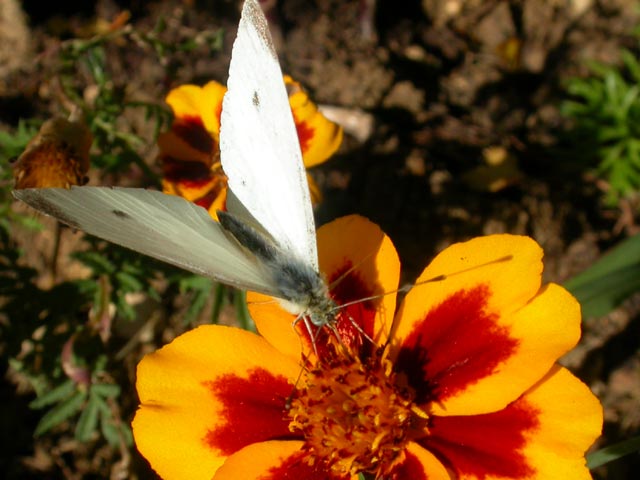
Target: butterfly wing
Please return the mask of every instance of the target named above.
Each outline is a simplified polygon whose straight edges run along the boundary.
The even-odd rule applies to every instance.
[[[273,287],[273,282],[251,256],[212,219],[206,210],[182,198],[150,190],[127,188],[90,187],[73,187],[69,190],[56,188],[14,190],[14,196],[40,211],[56,218],[69,226],[185,269],[237,287],[274,295],[278,292]]]
[[[227,91],[223,101],[220,140],[222,166],[229,180],[229,187],[244,207],[270,235],[283,251],[294,256],[317,271],[318,267],[315,227],[306,174],[302,160],[299,141],[280,67],[263,12],[255,0],[247,0],[244,4],[237,35],[232,52]]]

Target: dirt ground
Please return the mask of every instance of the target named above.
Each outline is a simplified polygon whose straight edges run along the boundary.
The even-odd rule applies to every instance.
[[[586,59],[617,64],[623,47],[638,53],[639,41],[632,31],[640,24],[639,3],[628,0],[433,0],[394,2],[367,0],[265,0],[284,71],[300,81],[319,104],[342,107],[340,121],[351,121],[353,127],[335,158],[313,172],[326,197],[318,212],[320,223],[347,213],[361,213],[380,225],[394,242],[400,253],[405,281],[411,281],[436,253],[453,242],[488,233],[507,232],[533,236],[545,250],[545,281],[562,282],[585,269],[607,249],[636,231],[637,210],[604,206],[601,183],[560,147],[560,134],[567,125],[557,109],[568,77],[587,74]],[[202,84],[211,79],[225,81],[240,2],[228,0],[54,2],[23,1],[25,24],[8,2],[0,4],[0,126],[13,130],[19,118],[45,118],[62,110],[51,68],[60,42],[83,33],[96,18],[111,19],[125,8],[131,12],[130,24],[142,31],[150,31],[161,17],[166,18],[165,41],[178,41],[200,32],[225,29],[222,51],[206,57],[187,52],[171,52],[162,65],[147,50],[113,46],[108,53],[114,81],[124,86],[128,98],[160,102],[171,87],[184,83]],[[585,319],[582,343],[563,361],[598,394],[605,407],[605,429],[599,447],[636,435],[640,427],[640,297],[636,296],[604,318]],[[40,414],[25,407],[31,397],[17,394],[14,385],[6,380],[0,393],[3,411],[14,412],[5,424],[15,446],[6,464],[21,465],[18,478],[102,478],[110,475],[109,463],[120,458],[106,447],[75,444],[71,437],[32,439],[30,434]],[[636,454],[596,471],[597,479],[631,479],[640,469],[640,457]],[[144,461],[134,455],[129,478],[153,478]],[[150,148],[145,157],[154,169],[156,151]],[[134,393],[123,408],[133,413]],[[495,158],[502,169],[487,166]]]

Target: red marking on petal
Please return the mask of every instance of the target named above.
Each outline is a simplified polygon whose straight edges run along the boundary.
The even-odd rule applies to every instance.
[[[300,147],[303,154],[307,152],[309,148],[311,142],[314,136],[315,129],[311,127],[305,122],[300,122],[296,119],[294,114],[294,119],[297,132],[300,144]]]
[[[354,351],[360,351],[363,356],[375,347],[364,338],[354,323],[371,338],[374,333],[374,325],[376,310],[376,305],[372,300],[357,301],[369,297],[374,293],[365,283],[349,261],[345,261],[342,267],[333,272],[327,282],[331,287],[330,294],[339,309],[336,315],[335,328],[343,344]],[[316,327],[311,326],[315,340],[317,350],[320,358],[327,354],[325,350],[327,340],[334,334],[329,330],[323,327],[319,333]],[[357,302],[346,307],[339,306],[352,302]],[[304,335],[308,337],[308,333],[303,326]],[[369,347],[364,351],[363,346]]]
[[[490,296],[489,288],[484,284],[468,290],[458,291],[430,311],[425,318],[416,323],[414,330],[406,339],[401,347],[395,369],[405,373],[411,386],[417,391],[416,403],[420,404],[432,401],[442,401],[461,392],[481,379],[492,374],[496,368],[514,353],[519,342],[509,336],[509,330],[503,327],[497,326],[497,315],[486,311],[487,300]]]
[[[340,308],[337,317],[337,328],[342,338],[357,339],[361,345],[365,340],[355,326],[354,323],[371,338],[374,333],[374,325],[376,310],[376,304],[370,300],[361,300],[375,294],[365,283],[349,261],[344,266],[333,274],[329,280],[329,285],[335,284],[331,290],[331,295],[338,306],[356,301],[349,306]],[[374,347],[367,342],[368,346]]]
[[[222,104],[223,97],[221,97],[220,100],[216,106],[215,111],[214,113],[219,122],[221,121],[221,117],[223,102]]]
[[[390,480],[403,480],[407,479],[418,480],[429,480],[425,473],[423,465],[416,456],[406,451],[406,455],[403,461],[395,465],[388,475],[385,475],[384,478]]]
[[[176,118],[171,128],[174,133],[193,148],[206,154],[213,155],[214,151],[217,147],[214,140],[209,132],[205,128],[201,118],[193,116],[187,116]]]
[[[276,467],[272,467],[268,472],[266,476],[262,476],[260,480],[298,480],[302,479],[309,480],[345,480],[351,478],[350,476],[337,476],[328,470],[321,467],[319,459],[316,459],[315,465],[311,466],[307,463],[306,458],[308,454],[305,452],[300,452],[289,457],[280,465]]]
[[[534,477],[535,469],[528,463],[522,449],[526,446],[526,438],[539,427],[538,410],[524,401],[516,401],[501,411],[484,415],[445,417],[432,417],[428,435],[418,442],[435,455],[451,470],[462,476],[479,479],[500,477],[516,479],[522,479]]]
[[[209,167],[201,162],[197,161],[189,161],[172,158],[164,155],[161,159],[163,171],[163,176],[167,181],[180,184],[185,188],[199,188],[204,186],[208,183],[213,181],[214,176]]]
[[[289,421],[285,405],[294,388],[284,376],[277,376],[264,369],[255,368],[246,379],[232,374],[225,375],[213,381],[203,383],[214,394],[215,400],[223,405],[221,425],[209,431],[203,440],[211,448],[218,449],[224,454],[229,455],[248,445],[265,440],[299,438],[288,430]]]
[[[204,208],[204,209],[208,210],[216,199],[219,193],[218,191],[212,190],[203,196],[193,201],[197,205]]]

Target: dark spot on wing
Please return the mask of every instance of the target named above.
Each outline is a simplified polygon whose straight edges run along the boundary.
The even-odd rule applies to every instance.
[[[121,219],[126,220],[131,219],[131,216],[125,212],[120,210],[112,210],[112,214]]]
[[[260,99],[258,94],[255,90],[252,98],[252,102],[255,107],[258,108],[260,107]]]

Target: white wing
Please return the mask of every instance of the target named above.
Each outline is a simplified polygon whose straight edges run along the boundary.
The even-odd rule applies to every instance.
[[[308,186],[297,134],[279,64],[264,15],[256,0],[247,0],[244,4],[236,40],[233,45],[227,92],[223,101],[220,138],[221,162],[229,181],[229,187],[248,211],[273,238],[280,247],[317,271],[318,267],[315,227]]]
[[[149,190],[130,188],[89,187],[73,187],[69,190],[56,188],[14,190],[14,196],[40,211],[56,218],[72,227],[193,272],[207,276],[227,284],[272,295],[277,294],[270,279],[252,257],[246,254],[242,247],[225,233],[218,223],[211,218],[206,210],[180,197]]]

